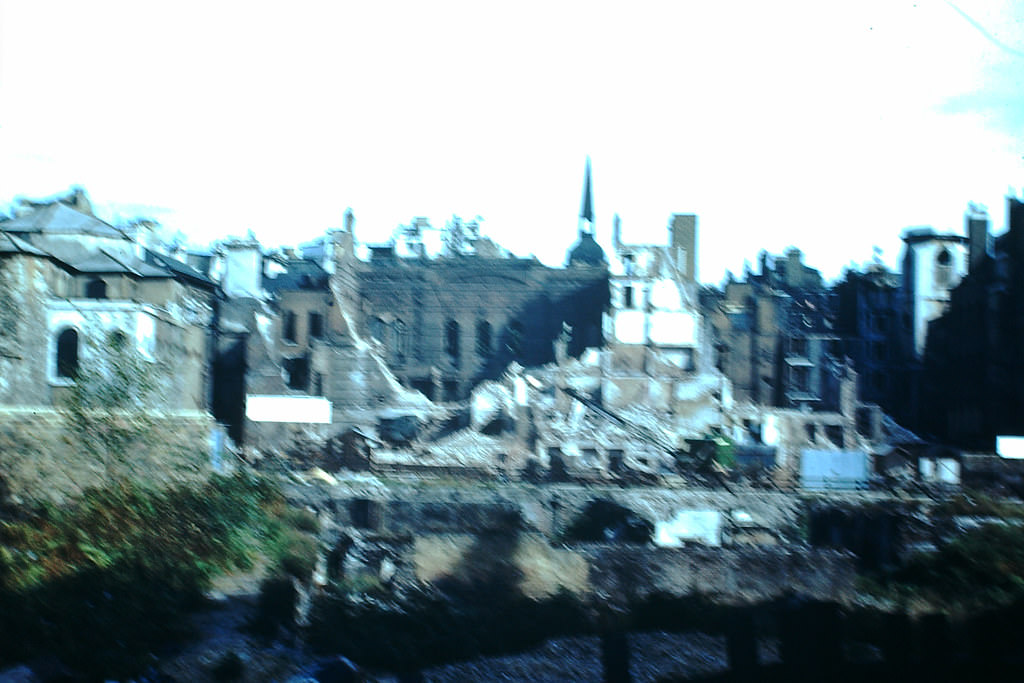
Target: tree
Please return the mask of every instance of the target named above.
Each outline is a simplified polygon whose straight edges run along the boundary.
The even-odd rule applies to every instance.
[[[83,453],[101,464],[108,478],[125,479],[131,472],[130,461],[134,444],[140,442],[153,427],[152,413],[157,393],[157,379],[160,375],[159,364],[145,357],[123,332],[116,330],[107,332],[93,330],[83,336],[82,361],[76,370],[73,383],[62,407],[66,418]]]

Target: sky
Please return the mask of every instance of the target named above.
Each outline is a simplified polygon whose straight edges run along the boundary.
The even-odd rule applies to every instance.
[[[1005,229],[1005,197],[1024,188],[1024,3],[1013,0],[811,2],[443,2],[61,2],[0,0],[0,207],[19,196],[46,197],[82,185],[101,216],[115,222],[146,216],[182,232],[196,245],[251,231],[266,246],[297,245],[342,224],[346,207],[353,209],[358,239],[384,242],[396,227],[422,215],[439,227],[453,215],[482,218],[482,232],[519,255],[560,266],[576,237],[586,156],[592,159],[597,238],[607,244],[614,214],[620,215],[625,242],[663,242],[673,212],[699,215],[699,279],[719,284],[728,270],[740,275],[762,248],[776,254],[793,244],[829,279],[874,257],[897,266],[903,229],[920,225],[961,233],[967,202],[987,205],[995,233]]]

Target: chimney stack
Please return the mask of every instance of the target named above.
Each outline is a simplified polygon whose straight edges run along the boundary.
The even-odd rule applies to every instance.
[[[970,203],[965,214],[965,228],[968,239],[969,273],[975,273],[984,262],[988,253],[989,217],[984,207]]]

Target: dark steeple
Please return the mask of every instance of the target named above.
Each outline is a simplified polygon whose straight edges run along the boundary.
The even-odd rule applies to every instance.
[[[593,229],[594,218],[593,209],[592,190],[591,185],[591,169],[589,155],[586,160],[585,173],[582,204],[580,214],[580,218],[589,221],[591,228],[591,232]]]

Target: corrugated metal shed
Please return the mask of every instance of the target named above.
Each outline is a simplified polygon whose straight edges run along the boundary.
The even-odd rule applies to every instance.
[[[800,471],[801,484],[804,488],[814,490],[835,489],[850,490],[866,488],[868,484],[869,470],[868,453],[861,451],[833,451],[808,449],[802,451]]]

